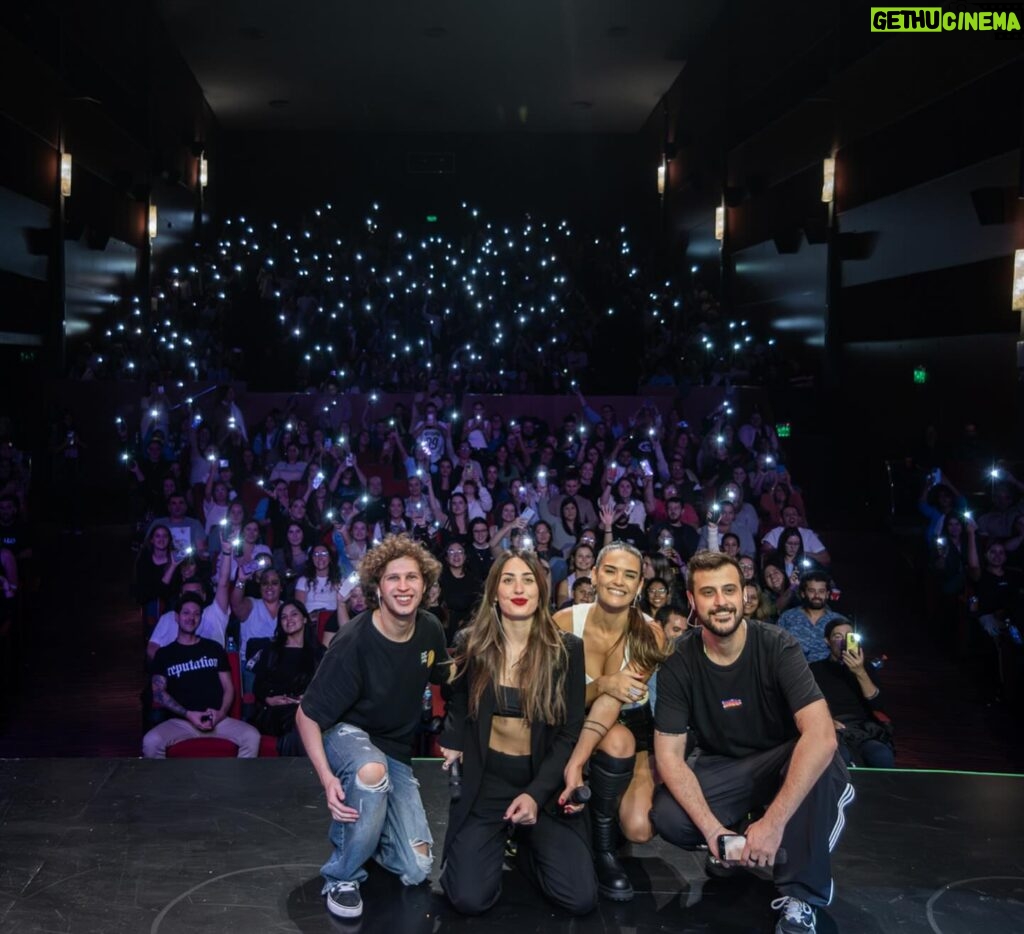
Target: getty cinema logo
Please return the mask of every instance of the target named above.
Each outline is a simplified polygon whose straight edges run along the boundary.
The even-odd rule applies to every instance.
[[[1011,9],[1005,4],[1002,9],[973,10],[947,10],[941,7],[893,7],[871,8],[871,32],[948,32],[952,31],[981,32],[995,31],[1006,32],[1021,32],[1021,21],[1024,17],[1024,7],[1016,5]]]

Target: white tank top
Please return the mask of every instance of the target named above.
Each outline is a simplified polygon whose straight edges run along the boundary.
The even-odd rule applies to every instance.
[[[575,604],[572,608],[572,615],[573,633],[582,640],[584,636],[584,632],[587,616],[595,604]],[[624,646],[622,663],[619,670],[623,670],[627,668],[630,662],[628,638]],[[622,703],[623,710],[641,707],[649,702],[646,693],[644,699],[635,703]],[[585,673],[585,680],[587,684],[592,683],[594,679],[590,675]],[[646,614],[642,614],[645,620],[649,620]]]

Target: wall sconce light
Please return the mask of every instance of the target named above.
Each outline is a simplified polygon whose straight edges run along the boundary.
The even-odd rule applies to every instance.
[[[821,199],[823,203],[832,203],[834,196],[835,170],[835,157],[829,157],[824,159],[823,164],[823,181]]]
[[[724,205],[719,205],[715,211],[715,230],[714,234],[716,240],[721,241],[724,239],[725,227],[725,209]]]
[[[60,188],[61,196],[65,198],[71,196],[72,176],[72,155],[67,152],[62,152],[60,158]]]
[[[1019,249],[1015,251],[1012,296],[1012,310],[1017,311],[1024,311],[1024,249]]]
[[[205,155],[200,155],[199,160],[199,183],[201,188],[205,189],[208,184],[208,161]]]
[[[150,240],[155,239],[157,235],[158,217],[157,205],[150,204],[148,212],[148,235]]]
[[[666,178],[666,163],[663,157],[662,163],[657,168],[657,190],[659,195],[663,196],[665,192]]]

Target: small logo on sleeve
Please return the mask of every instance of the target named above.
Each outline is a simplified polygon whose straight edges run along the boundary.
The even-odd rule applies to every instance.
[[[435,657],[435,653],[432,649],[427,651],[421,652],[421,664],[422,664],[429,668],[433,667]]]
[[[734,698],[730,699],[723,699],[721,702],[723,709],[727,710],[742,707],[743,701],[738,698]]]

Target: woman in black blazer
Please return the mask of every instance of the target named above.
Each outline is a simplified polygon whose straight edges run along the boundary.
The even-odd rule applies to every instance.
[[[575,914],[587,914],[597,903],[597,885],[593,870],[588,822],[578,806],[560,807],[557,802],[563,772],[584,721],[585,682],[582,640],[558,630],[550,616],[547,576],[532,551],[502,553],[491,568],[480,607],[456,650],[457,673],[451,686],[445,730],[440,740],[446,766],[462,761],[462,794],[452,802],[443,856],[441,886],[454,908],[473,915],[488,910],[500,896],[505,847],[510,825],[517,827],[518,867],[554,903]]]

